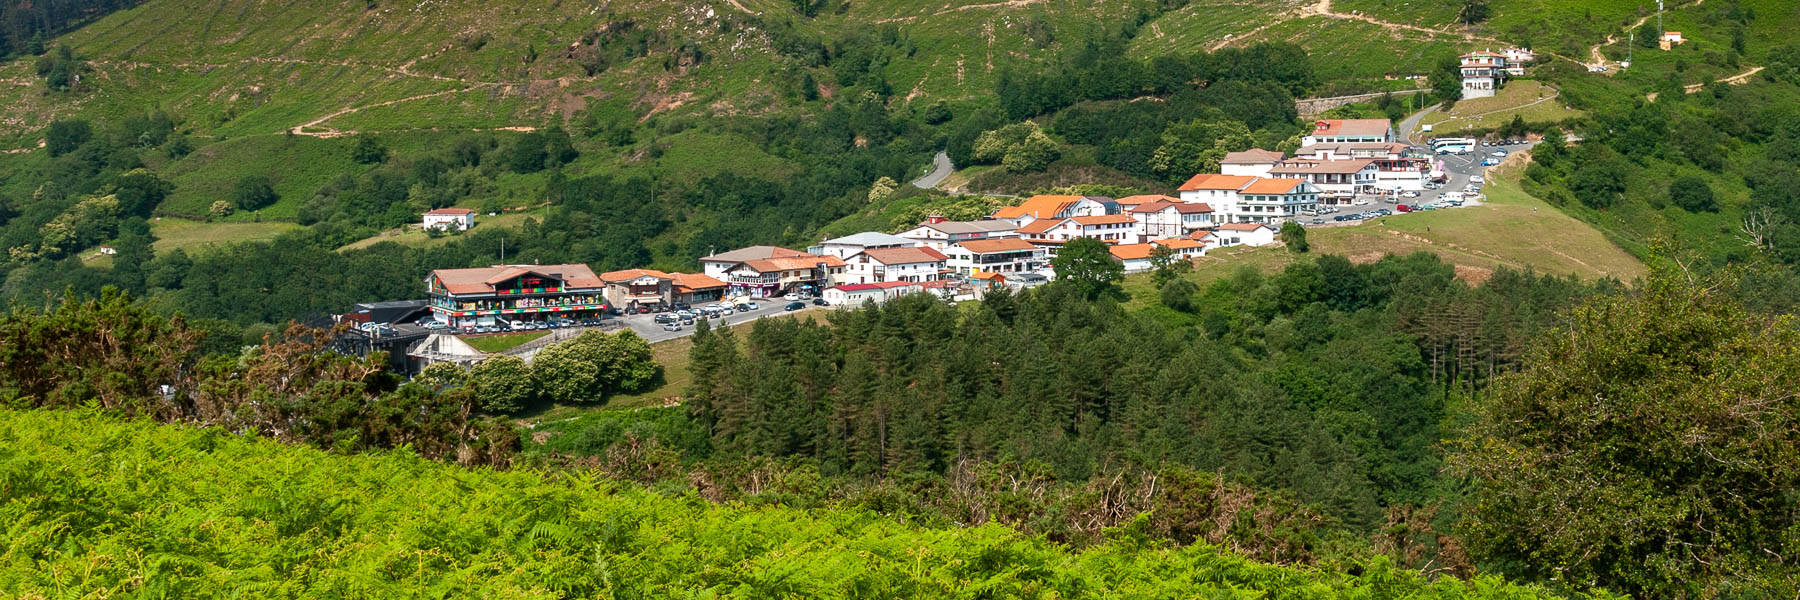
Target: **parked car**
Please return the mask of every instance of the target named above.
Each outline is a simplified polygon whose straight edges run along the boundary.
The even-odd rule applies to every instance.
[[[1417,191],[1410,191],[1410,190],[1400,194],[1406,198],[1416,198],[1420,196],[1420,193]]]
[[[822,298],[812,298],[812,304],[816,306],[828,306],[828,303]]]
[[[667,323],[663,325],[663,330],[668,331],[680,331],[683,329],[679,323]]]
[[[1404,204],[1400,204],[1396,206],[1397,212],[1404,213],[1410,212],[1413,210],[1411,206]]]
[[[1504,148],[1500,148],[1489,154],[1495,157],[1504,157],[1508,155],[1508,152]]]
[[[1486,158],[1481,163],[1482,166],[1496,166],[1501,162],[1497,159],[1491,158]]]
[[[756,302],[752,301],[747,301],[740,304],[742,310],[756,310],[760,307]]]
[[[1321,225],[1325,223],[1324,218],[1315,218],[1310,220],[1310,224],[1315,225]]]
[[[1484,177],[1479,175],[1469,177],[1472,184],[1481,184],[1485,183]]]
[[[684,325],[693,325],[695,322],[695,317],[691,315],[681,317],[681,323]]]
[[[674,315],[663,313],[659,313],[654,316],[653,320],[657,323],[668,323],[673,322],[677,319]]]
[[[687,311],[690,307],[687,303],[681,302],[675,302],[673,305],[676,310],[681,311]]]
[[[797,293],[788,293],[783,296],[783,300],[793,301],[797,301],[801,299],[801,296]]]
[[[800,310],[806,307],[805,303],[797,301],[793,301],[786,305],[785,310],[790,311]]]
[[[637,309],[638,314],[650,314],[652,311],[649,306],[645,305],[646,306],[641,306]]]

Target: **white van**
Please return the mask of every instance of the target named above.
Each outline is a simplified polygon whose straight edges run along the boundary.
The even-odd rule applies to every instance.
[[[1460,192],[1447,192],[1441,195],[1441,200],[1448,201],[1460,201],[1464,200],[1464,193]]]

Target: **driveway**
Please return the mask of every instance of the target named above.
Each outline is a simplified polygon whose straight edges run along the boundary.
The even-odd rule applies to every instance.
[[[932,172],[912,182],[914,186],[923,189],[935,188],[941,183],[953,172],[954,168],[952,163],[946,152],[940,151],[934,155],[934,168]]]
[[[1420,121],[1426,116],[1440,109],[1443,104],[1434,104],[1402,120],[1396,128],[1396,133],[1400,140],[1411,145],[1424,145],[1416,136]]]

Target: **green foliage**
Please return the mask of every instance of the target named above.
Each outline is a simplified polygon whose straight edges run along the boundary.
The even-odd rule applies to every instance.
[[[1153,247],[1149,260],[1153,267],[1151,276],[1154,284],[1159,288],[1163,287],[1168,281],[1177,279],[1193,270],[1193,262],[1185,258],[1172,248],[1160,244]]]
[[[1094,238],[1079,238],[1064,245],[1052,263],[1057,281],[1070,287],[1077,295],[1090,300],[1102,298],[1116,298],[1123,294],[1117,283],[1123,278],[1123,265],[1114,260],[1106,244]]]
[[[1689,212],[1718,212],[1719,208],[1710,185],[1701,176],[1685,175],[1675,179],[1669,189],[1670,200],[1677,206]]]
[[[234,202],[237,209],[253,211],[268,207],[273,204],[279,199],[268,177],[257,175],[239,179],[234,186]]]
[[[92,129],[89,123],[83,120],[59,120],[51,123],[45,132],[46,149],[52,157],[60,156],[71,153],[85,144],[92,138]]]
[[[1099,593],[1142,597],[1264,595],[1275,598],[1549,598],[1543,589],[1510,585],[1493,578],[1431,580],[1380,560],[1357,566],[1355,574],[1260,564],[1204,544],[1171,549],[1145,541],[1139,525],[1115,530],[1109,544],[1076,553],[995,525],[954,531],[921,530],[862,510],[806,511],[777,507],[716,506],[598,482],[586,475],[562,472],[465,470],[427,462],[405,452],[365,456],[333,456],[208,429],[165,427],[78,412],[0,411],[0,475],[15,493],[0,509],[13,534],[0,557],[0,586],[28,595],[52,595],[60,589],[136,589],[184,598],[246,592],[303,596],[658,597],[676,593],[738,598],[882,596],[896,598],[1057,598]],[[132,556],[157,539],[183,540],[157,551],[162,569],[103,557]]]
[[[986,164],[1001,164],[1007,171],[1015,173],[1041,171],[1060,156],[1058,145],[1045,134],[1035,122],[1025,121],[982,133],[975,141],[973,147],[973,158]]]
[[[1198,312],[1194,300],[1198,287],[1190,280],[1185,278],[1171,278],[1159,286],[1159,300],[1165,306],[1174,310],[1186,313]]]
[[[545,398],[553,402],[565,404],[600,404],[612,393],[628,393],[641,391],[660,377],[662,368],[653,360],[647,341],[627,329],[614,335],[590,330],[571,340],[553,345],[539,351],[534,358],[532,376]]]
[[[1471,546],[1513,575],[1598,585],[1644,597],[1773,597],[1795,595],[1795,566],[1785,559],[1796,547],[1796,499],[1791,492],[1800,482],[1798,405],[1791,391],[1800,387],[1800,329],[1792,318],[1752,314],[1726,296],[1726,284],[1693,281],[1691,273],[1664,264],[1639,294],[1602,297],[1572,313],[1568,329],[1544,336],[1524,372],[1501,381],[1487,401],[1475,405],[1475,420],[1450,463],[1476,484],[1466,516]]]
[[[1432,93],[1440,102],[1446,103],[1446,107],[1453,104],[1462,97],[1462,79],[1459,59],[1454,56],[1447,56],[1438,60],[1429,76]]]
[[[351,155],[355,162],[363,164],[376,164],[384,162],[388,156],[388,149],[373,136],[368,134],[359,134],[355,139]]]
[[[480,407],[486,411],[505,414],[520,411],[534,402],[538,394],[537,383],[530,366],[522,359],[508,354],[491,357],[476,364],[469,372],[469,384]]]
[[[1306,253],[1311,249],[1307,240],[1305,227],[1294,221],[1286,221],[1281,227],[1278,233],[1278,238],[1283,241],[1291,252],[1298,253]]]
[[[39,57],[35,63],[36,74],[43,78],[48,89],[59,92],[74,89],[80,85],[82,77],[92,71],[85,59],[74,54],[68,45],[58,45],[55,51]]]

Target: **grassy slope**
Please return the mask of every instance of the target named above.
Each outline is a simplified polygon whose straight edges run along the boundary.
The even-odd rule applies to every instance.
[[[1519,80],[1506,83],[1494,97],[1459,100],[1451,110],[1433,112],[1422,119],[1421,123],[1433,125],[1437,135],[1461,129],[1490,129],[1499,127],[1511,121],[1515,114],[1529,123],[1550,123],[1581,116],[1581,112],[1567,108],[1553,89],[1533,80]]]
[[[1341,254],[1358,263],[1374,261],[1386,255],[1430,251],[1457,268],[1460,277],[1479,280],[1501,267],[1562,275],[1573,275],[1586,279],[1610,277],[1630,282],[1647,273],[1644,265],[1590,225],[1522,192],[1515,172],[1495,172],[1495,179],[1483,190],[1489,197],[1485,205],[1397,215],[1355,226],[1310,228],[1307,235],[1314,254]],[[1284,246],[1218,250],[1201,260],[1190,277],[1203,285],[1248,266],[1268,273],[1278,270],[1296,259]],[[1147,307],[1157,303],[1148,274],[1128,276],[1125,287],[1133,295],[1132,306]]]
[[[181,249],[190,253],[209,247],[245,241],[271,240],[282,233],[298,229],[298,225],[280,222],[205,222],[168,217],[152,220],[151,225],[152,234],[158,238],[154,245],[155,252],[164,253],[177,249]]]
[[[477,349],[490,353],[504,351],[518,346],[550,334],[549,330],[508,334],[460,337],[461,339]]]
[[[1356,574],[1256,564],[1204,544],[1173,548],[1123,541],[1074,553],[997,526],[928,531],[862,510],[803,511],[773,506],[719,506],[690,497],[672,498],[571,472],[468,469],[426,461],[406,453],[340,456],[222,432],[121,420],[87,412],[0,410],[0,477],[14,492],[0,507],[12,535],[0,554],[0,587],[27,597],[65,596],[72,589],[104,596],[481,597],[915,597],[948,598],[1035,597],[1205,597],[1350,598],[1549,597],[1542,590],[1511,587],[1489,577],[1470,584],[1446,578],[1433,582],[1377,563]]]

